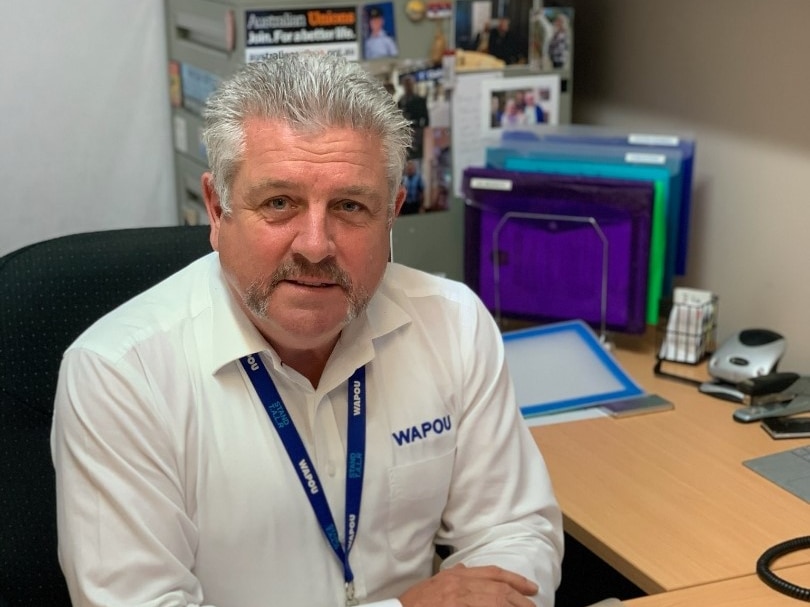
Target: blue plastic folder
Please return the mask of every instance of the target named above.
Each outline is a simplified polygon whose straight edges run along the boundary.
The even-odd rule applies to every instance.
[[[674,195],[679,193],[678,236],[674,254],[674,271],[676,275],[684,275],[686,271],[689,227],[692,202],[692,190],[696,144],[693,135],[677,134],[643,133],[624,131],[602,126],[571,124],[553,125],[544,124],[532,126],[518,131],[503,131],[502,142],[508,142],[512,140],[536,140],[540,139],[555,143],[604,146],[623,146],[628,154],[661,154],[672,160],[681,163],[680,174],[680,184]]]
[[[668,285],[672,283],[672,275],[667,276],[665,260],[667,247],[666,205],[669,199],[669,175],[665,168],[659,167],[613,164],[591,163],[573,160],[546,160],[538,158],[507,157],[503,159],[504,169],[510,170],[550,174],[586,176],[652,182],[654,186],[655,195],[653,204],[651,233],[648,264],[647,293],[647,308],[646,312],[647,324],[656,326],[659,316],[659,302]]]
[[[514,383],[517,402],[524,417],[529,417],[595,406],[639,396],[644,393],[641,387],[632,380],[603,346],[590,328],[582,321],[569,321],[504,333],[503,337],[506,359]]]

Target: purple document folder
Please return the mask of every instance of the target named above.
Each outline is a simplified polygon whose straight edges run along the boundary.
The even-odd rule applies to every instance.
[[[478,293],[487,307],[505,317],[544,322],[579,319],[597,327],[601,327],[604,264],[607,258],[607,279],[605,317],[606,329],[629,333],[643,333],[646,328],[647,276],[654,188],[649,182],[594,177],[545,174],[482,168],[466,168],[463,175],[463,190],[465,198],[465,282]],[[604,241],[608,243],[605,256]]]

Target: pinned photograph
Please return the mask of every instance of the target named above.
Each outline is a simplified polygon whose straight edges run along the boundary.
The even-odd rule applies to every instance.
[[[423,67],[407,70],[403,69],[399,74],[399,86],[401,90],[397,102],[404,115],[412,124],[414,139],[408,151],[408,159],[403,176],[402,184],[406,191],[406,199],[401,211],[401,215],[422,214],[448,210],[451,174],[450,127],[450,110],[448,96],[441,83],[443,72],[440,67]]]
[[[526,77],[493,79],[482,82],[482,101],[485,105],[482,112],[484,122],[483,132],[496,133],[504,129],[520,129],[536,124],[558,124],[560,116],[560,77],[556,74]]]
[[[535,68],[548,71],[563,71],[570,70],[572,65],[573,43],[573,27],[574,9],[566,7],[534,9],[531,14],[530,35],[529,64]]]
[[[394,19],[393,2],[386,2],[366,5],[363,11],[364,42],[363,47],[364,51],[363,58],[369,60],[398,57],[399,53],[396,37]]]
[[[530,35],[532,0],[457,0],[455,16],[455,47],[469,53],[478,53],[494,58],[505,66],[529,64],[530,48]]]

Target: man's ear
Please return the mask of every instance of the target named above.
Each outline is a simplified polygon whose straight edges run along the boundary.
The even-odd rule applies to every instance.
[[[400,186],[399,190],[396,197],[394,208],[394,217],[398,217],[405,200],[406,196],[406,190],[404,186]]]
[[[220,225],[223,214],[223,210],[221,205],[219,196],[214,186],[213,175],[209,172],[204,172],[201,178],[202,191],[206,209],[211,229],[209,238],[213,249],[218,251],[218,242]]]

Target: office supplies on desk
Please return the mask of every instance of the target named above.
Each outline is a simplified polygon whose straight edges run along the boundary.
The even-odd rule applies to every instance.
[[[531,141],[510,139],[511,132],[503,132],[500,147],[487,148],[487,164],[493,166],[500,166],[511,158],[520,157],[531,159],[540,159],[614,165],[656,167],[664,169],[670,195],[667,206],[666,222],[668,247],[666,261],[666,277],[673,277],[676,273],[678,249],[686,246],[685,237],[680,234],[680,219],[682,199],[681,191],[684,186],[682,176],[683,158],[680,150],[674,149],[655,153],[625,144],[597,144],[543,139]],[[673,285],[666,282],[664,291],[669,292]]]
[[[746,467],[805,501],[810,503],[810,446],[805,445],[780,452],[747,460],[743,462]]]
[[[657,354],[659,359],[692,364],[701,361],[706,354],[714,352],[715,346],[717,322],[717,307],[718,299],[711,291],[681,287],[676,287],[673,294],[672,305],[667,321],[666,331]]]
[[[741,401],[744,406],[734,410],[733,417],[735,421],[746,423],[765,419],[792,415],[810,411],[810,377],[791,372],[774,372],[764,376],[748,378],[738,383],[732,388],[741,397]]]
[[[787,401],[793,399],[799,394],[810,394],[810,376],[803,377],[794,372],[774,372],[767,375],[745,379],[737,384],[737,388],[743,395],[743,405],[760,405]]]
[[[627,154],[661,154],[681,163],[679,192],[680,198],[678,218],[678,240],[674,256],[676,275],[684,275],[686,271],[687,248],[690,218],[696,142],[694,135],[690,133],[647,133],[594,125],[570,124],[562,124],[556,125],[543,124],[527,126],[520,132],[507,131],[502,134],[502,140],[525,138],[527,134],[533,139],[542,139],[550,142],[597,146],[616,146],[623,147]]]
[[[810,411],[810,377],[788,372],[780,372],[761,377],[751,378],[739,383],[737,387],[743,395],[743,406],[734,411],[733,420],[745,423],[772,418],[788,416]]]
[[[604,323],[611,330],[641,334],[645,329],[648,259],[653,192],[652,185],[633,181],[540,174],[481,168],[468,168],[464,170],[465,218],[465,280],[496,315],[545,322],[578,318],[595,325]]]
[[[773,402],[761,405],[755,405],[740,408],[734,411],[733,416],[734,420],[745,423],[761,420],[767,420],[775,418],[780,418],[810,411],[810,396],[797,396],[784,402]]]
[[[641,396],[645,393],[638,384],[628,376],[586,323],[576,320],[503,333],[504,344],[507,363],[514,382],[517,401],[525,417],[589,407]]]
[[[487,166],[510,169],[533,170],[530,165],[520,168],[518,163],[554,163],[562,166],[579,167],[578,170],[623,171],[630,169],[646,169],[647,173],[656,172],[654,179],[660,179],[666,186],[667,195],[663,221],[666,243],[662,267],[663,293],[669,293],[673,289],[678,246],[680,238],[679,230],[681,175],[680,151],[671,152],[678,158],[671,158],[665,154],[648,154],[637,152],[627,152],[624,147],[563,144],[543,141],[502,142],[499,147],[488,147],[486,157]]]
[[[720,398],[742,403],[743,394],[735,385],[741,381],[752,378],[766,376],[774,372],[786,349],[786,341],[782,335],[768,329],[747,329],[736,333],[730,337],[717,349],[709,360],[708,371],[714,380],[701,384],[699,390],[706,394]]]
[[[783,336],[773,331],[765,329],[746,329],[733,335],[724,342],[711,358],[709,362],[709,372],[716,378],[732,383],[740,382],[745,379],[767,375],[774,371],[786,348],[786,342]]]
[[[503,166],[499,166],[497,158],[488,157],[487,163],[497,168],[516,171],[555,175],[565,175],[596,178],[638,181],[653,185],[653,204],[651,222],[650,244],[648,254],[647,299],[647,323],[653,325],[658,322],[659,302],[664,292],[664,285],[669,279],[665,275],[665,261],[667,245],[667,226],[666,215],[670,192],[666,170],[658,167],[612,164],[586,163],[573,160],[550,160],[539,158],[503,158]]]
[[[616,418],[621,418],[644,414],[670,410],[674,408],[673,403],[656,394],[645,394],[640,396],[606,403],[599,407],[610,416]]]

